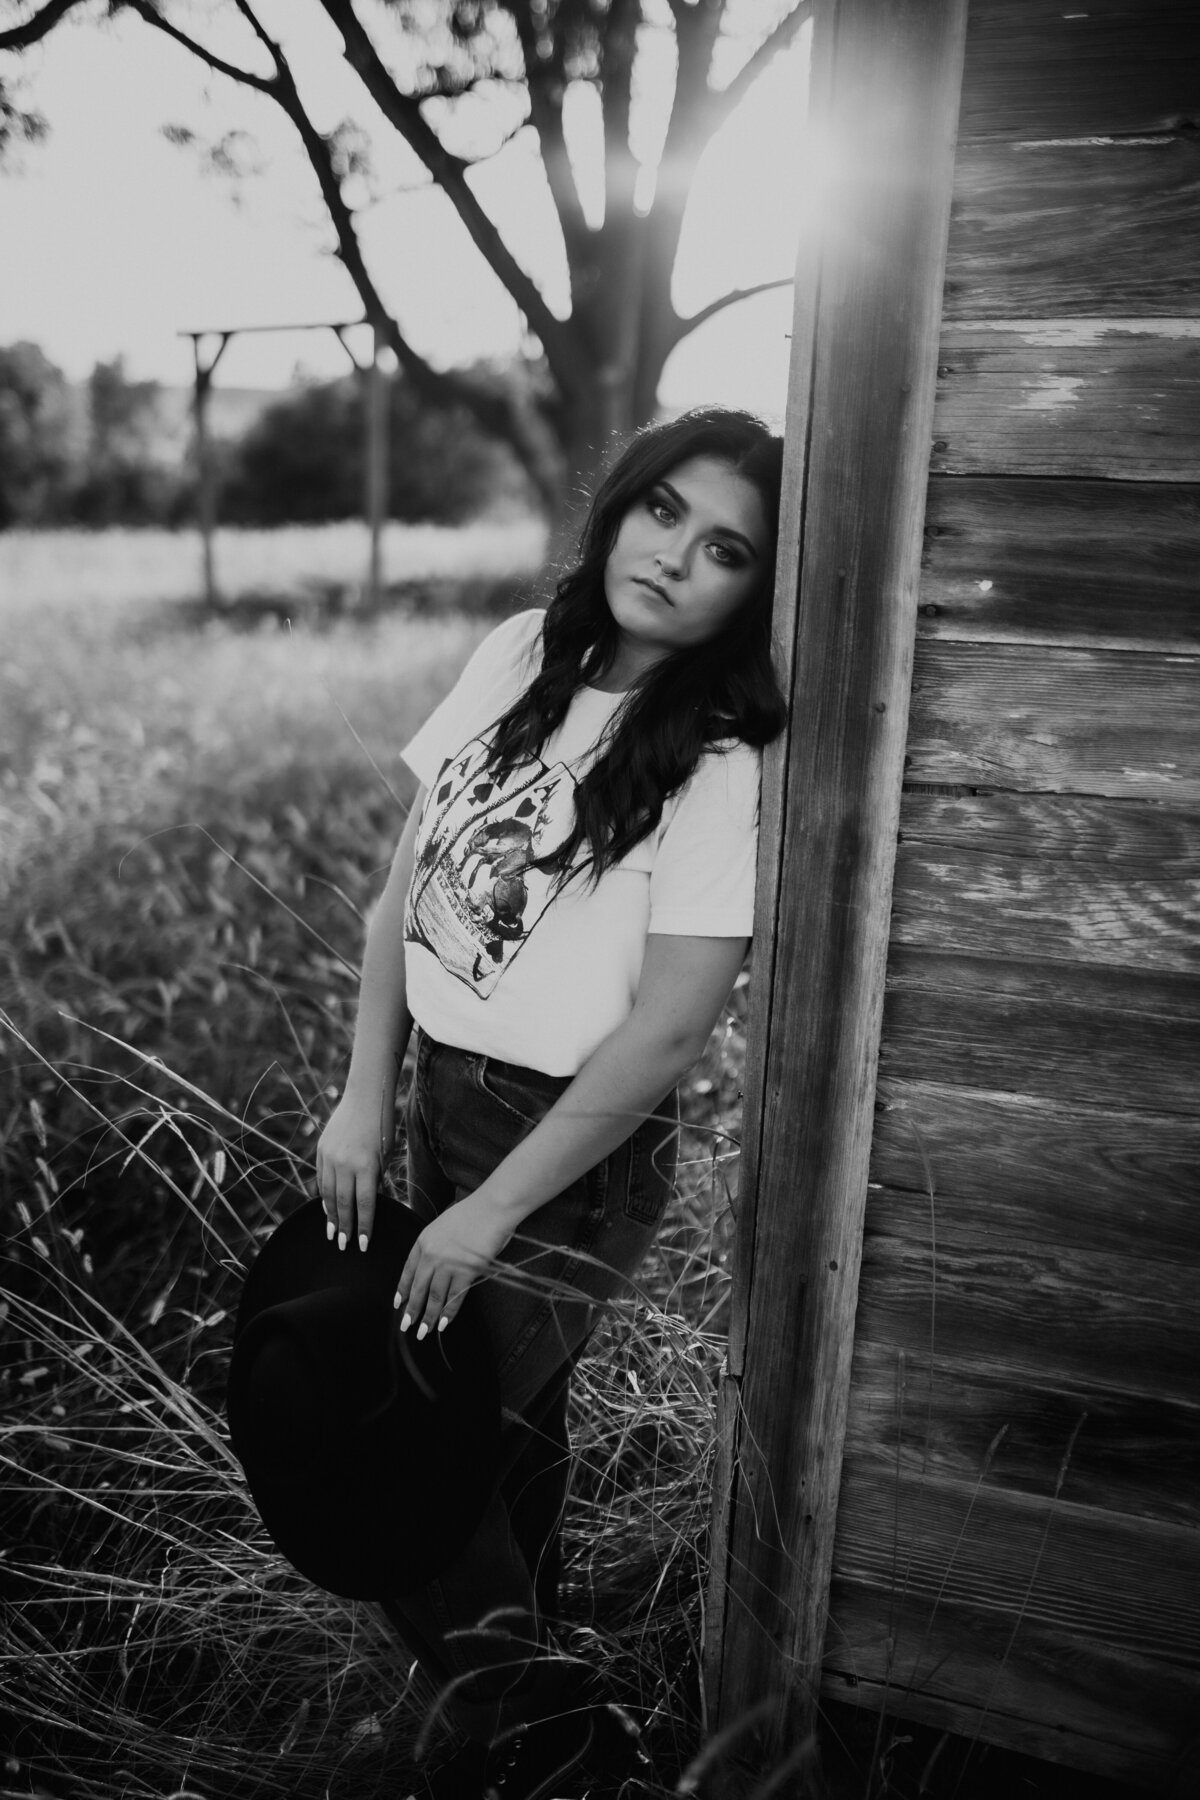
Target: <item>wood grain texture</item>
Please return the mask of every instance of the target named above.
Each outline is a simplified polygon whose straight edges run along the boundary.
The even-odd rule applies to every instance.
[[[770,846],[782,871],[805,867],[804,888],[769,876],[763,892],[780,907],[758,925],[774,947],[763,1056],[748,1092],[730,1371],[742,1383],[736,1478],[731,1508],[718,1720],[734,1720],[766,1693],[784,1691],[763,1743],[766,1756],[806,1732],[819,1673],[848,1381],[916,603],[965,12],[963,0],[816,0],[813,43],[815,127],[846,150],[825,160],[835,191],[824,211],[826,233],[800,282],[800,315],[816,307],[811,378],[789,410],[789,431],[807,444],[790,697],[794,728],[770,778],[783,782],[782,839]],[[809,1169],[811,1205],[798,1215],[791,1188],[797,1163]],[[788,1499],[777,1515],[761,1505],[778,1486]],[[820,1271],[798,1287],[795,1268]]]
[[[1200,1524],[1200,1394],[1191,1402],[1103,1389],[1090,1379],[1079,1383],[1050,1372],[964,1366],[947,1353],[900,1355],[896,1346],[872,1341],[860,1333],[856,1343],[845,1455],[889,1480],[899,1471],[1043,1497],[1054,1490],[1065,1446],[1082,1414],[1088,1419],[1076,1439],[1061,1491],[1063,1502],[1196,1529]]]
[[[919,1242],[929,1241],[931,1219],[962,1211],[994,1214],[1011,1238],[1032,1245],[1068,1240],[1108,1255],[1132,1254],[1195,1266],[1200,1260],[1200,1117],[1172,1117],[1064,1101],[1058,1094],[1041,1100],[889,1075],[879,1081],[868,1212],[884,1207]]]
[[[1039,147],[1007,144],[963,145],[957,158],[944,305],[946,319],[1100,316],[1200,315],[1200,143],[1179,137],[1150,141],[1075,142]]]
[[[1167,654],[925,641],[917,644],[906,759],[906,781],[1152,799],[1183,807],[1200,803],[1200,754],[1196,722],[1200,715],[1200,658]]]
[[[998,957],[1032,957],[1148,969],[1200,970],[1200,871],[1168,875],[1152,864],[1099,867],[1095,862],[985,852],[972,847],[925,846],[906,840],[898,846],[893,903],[893,942]]]
[[[900,841],[924,848],[941,847],[1076,866],[1097,873],[1149,867],[1174,878],[1200,875],[1200,809],[1068,793],[958,792],[946,795],[908,789],[901,800]]]
[[[1199,1697],[1195,1673],[1035,1621],[1021,1620],[1014,1636],[1012,1614],[989,1609],[906,1599],[897,1605],[890,1592],[835,1580],[831,1595],[830,1654],[823,1695],[892,1712],[1106,1776],[1167,1788],[1180,1750],[1192,1738]],[[898,1673],[915,1667],[925,1675],[920,1688],[902,1685]]]
[[[1124,1112],[1165,1113],[1194,1121],[1200,1089],[1200,982],[1195,977],[950,955],[895,945],[890,959],[879,1075],[1038,1097],[1063,1103],[1113,1107]]]
[[[1147,481],[1194,482],[1200,480],[1200,322],[1193,320],[1052,319],[947,323],[943,330],[931,470],[966,475],[1041,475]]]
[[[1197,651],[1200,644],[1200,487],[1155,483],[934,476],[928,490],[918,629],[921,636],[1070,646]]]
[[[1087,6],[1046,5],[1043,0],[972,0],[969,18],[960,125],[960,138],[997,137],[1020,139],[1169,131],[1195,120],[1200,111],[1200,33],[1190,0],[1090,0]]]
[[[934,1351],[976,1371],[1039,1374],[1068,1384],[1195,1405],[1200,1336],[1193,1271],[1158,1260],[1105,1256],[1072,1244],[1026,1246],[994,1240],[966,1248],[940,1237],[933,1251],[930,1241],[872,1232],[863,1246],[857,1332],[865,1341],[886,1345],[917,1362],[929,1356],[932,1295]]]
[[[1072,1504],[1049,1493],[1036,1496],[927,1476],[886,1473],[873,1462],[845,1461],[834,1565],[839,1580],[880,1588],[903,1584],[907,1599],[989,1609],[1013,1617],[1023,1608],[1023,1623],[1091,1640],[1161,1663],[1200,1670],[1200,1534],[1188,1528]],[[915,1686],[928,1671],[920,1658],[896,1671],[904,1685]],[[1074,1422],[1059,1447],[1060,1461],[1068,1453]]]

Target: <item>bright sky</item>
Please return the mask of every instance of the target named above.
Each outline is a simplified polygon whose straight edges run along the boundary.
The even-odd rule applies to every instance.
[[[0,344],[31,338],[75,380],[99,360],[123,354],[132,375],[178,385],[191,380],[191,347],[174,334],[184,328],[359,317],[362,310],[349,279],[329,253],[331,235],[309,167],[287,121],[271,103],[208,72],[162,36],[125,13],[111,24],[66,23],[21,59],[28,78],[19,97],[49,117],[50,139],[17,152],[12,170],[0,175]],[[323,130],[351,116],[373,135],[380,197],[359,220],[367,261],[409,340],[441,365],[508,353],[519,343],[520,321],[510,301],[477,255],[452,210],[373,107],[340,55],[340,39],[320,9],[290,0],[264,0],[263,19],[281,35],[314,117]],[[791,275],[796,253],[800,138],[806,78],[807,34],[777,59],[706,151],[698,172],[676,273],[675,303],[689,313],[727,288]],[[778,419],[784,407],[791,297],[787,288],[728,310],[680,346],[667,370],[661,398],[670,408],[707,401],[746,405]],[[476,192],[557,310],[566,310],[561,244],[531,135],[525,131],[472,175]],[[218,381],[229,386],[283,386],[299,364],[314,375],[341,374],[348,365],[331,333],[236,338],[222,360]],[[264,174],[235,184],[201,170],[195,154],[166,142],[161,127],[184,124],[211,141],[236,128],[254,133]],[[179,15],[216,50],[249,64],[253,55],[221,10],[206,24],[212,0]],[[584,92],[571,118],[586,204],[587,141],[598,125]],[[662,35],[647,46],[641,139],[653,136],[655,52],[667,43]]]

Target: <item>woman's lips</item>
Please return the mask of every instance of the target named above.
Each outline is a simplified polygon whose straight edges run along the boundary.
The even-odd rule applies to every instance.
[[[666,604],[673,606],[673,602],[665,589],[652,579],[644,577],[633,577],[635,583],[645,588]]]

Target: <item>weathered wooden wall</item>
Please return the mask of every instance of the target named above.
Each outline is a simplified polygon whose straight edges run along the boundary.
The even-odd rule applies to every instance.
[[[1095,0],[1076,10],[1024,0],[971,0],[872,1154],[823,1693],[1167,1789],[1177,1782],[1200,1727],[1200,280],[1200,21],[1190,0]]]

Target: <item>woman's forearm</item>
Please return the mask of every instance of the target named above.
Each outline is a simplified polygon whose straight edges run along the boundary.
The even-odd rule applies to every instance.
[[[512,1228],[592,1168],[626,1140],[672,1089],[700,1054],[700,1048],[634,1015],[599,1045],[568,1087],[531,1133],[510,1153],[476,1193],[503,1213]]]

